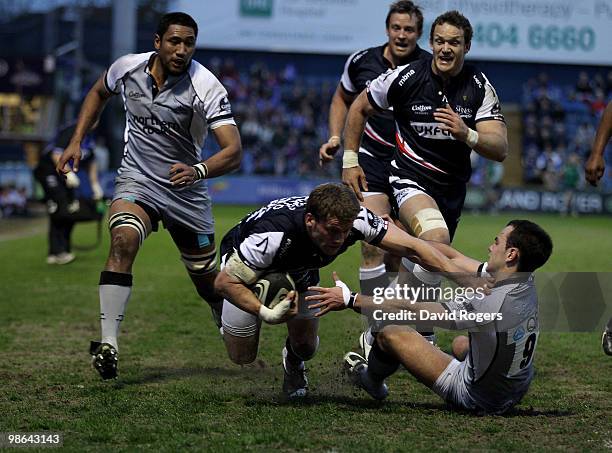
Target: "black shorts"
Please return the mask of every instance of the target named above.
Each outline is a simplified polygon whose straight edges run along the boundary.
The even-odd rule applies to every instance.
[[[450,186],[434,186],[424,181],[418,181],[406,176],[401,176],[396,171],[392,176],[391,183],[394,193],[394,199],[399,206],[412,195],[416,194],[420,192],[430,196],[435,200],[448,228],[451,241],[452,241],[459,222],[466,195],[466,184],[458,184]]]
[[[359,163],[365,174],[368,187],[368,192],[380,192],[386,194],[390,200],[394,199],[392,189],[389,182],[389,177],[391,173],[391,160],[384,160],[376,158],[363,152],[359,152],[358,157]]]

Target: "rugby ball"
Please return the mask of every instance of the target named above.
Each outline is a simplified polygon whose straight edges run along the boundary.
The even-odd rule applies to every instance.
[[[262,304],[269,308],[272,308],[278,304],[290,291],[295,290],[295,284],[292,278],[287,273],[270,273],[261,277],[251,288],[253,292]]]

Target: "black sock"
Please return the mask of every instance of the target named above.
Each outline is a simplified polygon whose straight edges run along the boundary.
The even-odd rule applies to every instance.
[[[381,382],[396,371],[399,367],[399,362],[396,358],[385,352],[379,347],[378,342],[375,342],[370,352],[368,359],[368,374],[373,381]]]
[[[303,359],[294,352],[292,347],[290,341],[289,337],[287,337],[286,342],[287,356],[287,360],[291,365],[298,366],[303,362]]]

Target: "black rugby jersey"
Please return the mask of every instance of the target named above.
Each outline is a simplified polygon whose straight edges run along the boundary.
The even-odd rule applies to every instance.
[[[346,62],[340,83],[343,89],[351,95],[357,95],[367,87],[371,81],[392,68],[392,63],[383,56],[387,44],[355,52],[349,56]],[[369,118],[365,126],[361,147],[374,157],[391,161],[395,147],[395,129],[392,110],[385,110]],[[417,45],[414,50],[405,60],[405,64],[421,59],[431,61],[431,54],[421,48]]]
[[[362,207],[345,242],[336,254],[332,256],[324,255],[308,236],[304,219],[307,197],[289,197],[275,200],[248,215],[236,226],[226,234],[222,241],[221,254],[228,253],[232,248],[236,250],[242,261],[259,274],[274,272],[284,272],[295,273],[322,268],[330,263],[357,241],[362,240],[375,245],[379,243],[387,232],[387,222],[367,209]]]
[[[470,146],[453,138],[450,132],[442,130],[433,115],[435,109],[449,103],[462,118],[468,127],[474,129],[477,122],[488,120],[504,121],[497,95],[493,87],[484,74],[471,65],[465,65],[461,72],[447,83],[443,82],[442,78],[433,73],[430,61],[418,61],[386,72],[371,83],[368,88],[368,98],[371,104],[379,109],[387,109],[392,105],[395,122],[395,152],[392,172],[401,177],[406,177],[423,184],[445,186],[468,183],[471,175]]]

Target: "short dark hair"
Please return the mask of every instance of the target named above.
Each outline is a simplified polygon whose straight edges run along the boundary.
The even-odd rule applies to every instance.
[[[506,248],[515,247],[519,249],[519,261],[517,270],[520,272],[532,272],[546,263],[552,252],[553,248],[553,244],[549,234],[538,225],[528,220],[512,220],[506,225],[514,227],[508,236],[506,242]]]
[[[182,12],[171,12],[173,13],[168,13],[162,16],[158,24],[156,33],[159,37],[161,39],[168,29],[170,25],[180,25],[192,28],[196,37],[197,37],[198,33],[198,28],[197,24],[193,18],[187,14]]]
[[[336,183],[328,183],[317,186],[308,197],[306,208],[306,213],[311,213],[317,221],[324,221],[331,218],[336,218],[342,223],[346,223],[354,221],[358,214],[360,209],[359,203],[355,194],[351,189],[344,185]]]
[[[418,35],[421,36],[423,29],[423,15],[421,10],[419,6],[415,5],[412,1],[408,0],[400,0],[391,4],[385,21],[387,30],[389,28],[390,20],[392,14],[408,14],[416,18]]]
[[[463,30],[464,34],[465,45],[470,45],[473,34],[473,29],[468,19],[457,10],[451,10],[453,11],[448,11],[438,16],[431,25],[430,34],[430,42],[433,42],[434,30],[436,26],[446,23]]]

